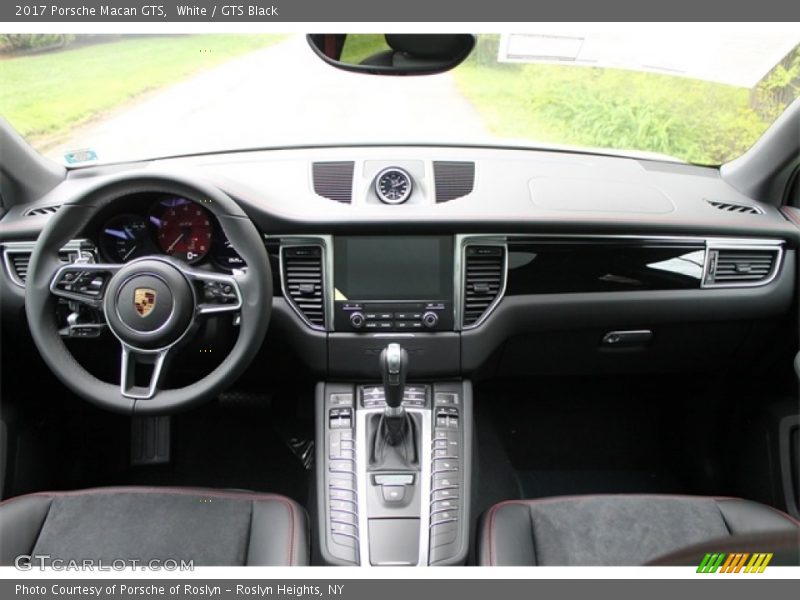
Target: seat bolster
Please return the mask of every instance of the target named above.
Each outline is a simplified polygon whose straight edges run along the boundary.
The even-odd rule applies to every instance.
[[[482,525],[478,530],[482,532],[478,541],[479,547],[478,552],[479,564],[490,566],[529,566],[537,564],[534,546],[534,534],[532,526],[529,504],[523,501],[509,501],[495,505],[484,515]]]
[[[628,566],[647,563],[690,546],[696,549],[709,542],[719,545],[719,541],[731,537],[740,541],[756,535],[770,544],[784,537],[796,541],[800,535],[800,521],[774,508],[745,499],[658,495],[588,495],[502,502],[489,509],[483,518],[478,547],[478,564],[496,566],[558,565],[609,565]],[[792,565],[792,547],[789,543],[786,560]]]
[[[247,565],[274,566],[309,565],[310,546],[306,511],[291,499],[277,496],[265,500],[255,500],[253,503],[247,559]]]
[[[17,556],[31,554],[37,539],[48,514],[52,501],[52,497],[45,495],[30,495],[4,501],[0,505],[0,566],[12,566]]]
[[[787,514],[760,503],[748,500],[736,498],[720,498],[715,501],[731,534],[735,535],[752,534],[767,532],[800,532],[800,523]]]

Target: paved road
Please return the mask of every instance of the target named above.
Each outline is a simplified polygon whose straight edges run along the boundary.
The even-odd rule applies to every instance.
[[[381,141],[390,142],[462,141],[479,139],[485,136],[484,126],[475,110],[459,93],[450,74],[421,77],[374,77],[344,72],[327,66],[312,53],[302,36],[293,36],[285,41],[236,59],[155,93],[117,111],[107,118],[75,130],[66,141],[50,149],[47,154],[59,160],[67,150],[89,147],[95,149],[101,161],[222,149],[308,143]]]

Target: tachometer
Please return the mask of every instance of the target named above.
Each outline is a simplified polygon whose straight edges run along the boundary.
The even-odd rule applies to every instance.
[[[115,262],[125,262],[157,251],[146,222],[141,215],[117,215],[109,220],[102,228],[100,240],[100,249],[106,259]]]
[[[190,263],[196,262],[204,258],[211,248],[213,227],[209,213],[198,204],[188,199],[176,197],[161,201],[150,219],[157,229],[157,237],[160,248],[164,253]]]

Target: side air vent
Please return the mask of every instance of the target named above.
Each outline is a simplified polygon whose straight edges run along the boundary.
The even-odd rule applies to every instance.
[[[717,209],[721,211],[744,214],[754,214],[759,215],[764,213],[760,208],[751,205],[731,203],[712,200],[706,200],[707,203]]]
[[[433,165],[436,195],[436,202],[438,203],[450,201],[465,196],[473,191],[475,175],[475,162],[434,161]]]
[[[323,250],[321,246],[288,246],[281,249],[284,294],[294,307],[313,328],[320,329],[325,329],[325,316]]]
[[[51,215],[57,212],[61,207],[61,205],[52,205],[48,206],[33,208],[29,209],[24,212],[24,216],[36,216]]]
[[[17,283],[24,286],[26,282],[28,270],[31,254],[26,252],[14,252],[7,254],[7,261],[12,279]]]
[[[779,248],[771,249],[713,249],[709,250],[707,275],[704,282],[706,286],[743,286],[764,284],[772,278],[777,268],[778,259],[780,252]]]
[[[315,193],[328,199],[343,203],[350,203],[352,199],[352,194],[354,170],[354,161],[342,161],[340,162],[316,162],[312,164],[313,185]]]
[[[7,271],[13,282],[20,286],[24,287],[27,279],[29,265],[33,250],[32,244],[20,243],[20,247],[16,247],[10,243],[4,250],[3,255]],[[78,255],[76,244],[70,244],[59,252],[59,256],[62,262],[67,263],[75,261]],[[94,253],[90,250],[85,251]]]
[[[471,245],[466,248],[465,255],[463,299],[463,327],[467,328],[477,326],[488,314],[502,294],[505,282],[506,258],[506,250],[504,246],[480,245]]]

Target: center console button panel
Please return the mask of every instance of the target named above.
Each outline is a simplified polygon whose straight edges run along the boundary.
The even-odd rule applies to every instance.
[[[432,449],[431,490],[429,552],[429,564],[445,561],[458,551],[458,537],[464,515],[465,479],[461,461],[463,454],[464,440],[462,428],[460,395],[455,392],[443,392],[435,391],[434,396],[433,416],[434,422]]]
[[[377,330],[382,331],[453,331],[454,325],[453,302],[422,301],[388,302],[364,302],[336,301],[334,313],[334,327],[336,331],[368,332]]]
[[[421,385],[408,384],[405,387],[403,395],[402,406],[409,407],[422,408],[426,406],[427,386]],[[384,387],[375,385],[377,386],[361,386],[362,407],[366,408],[381,408],[385,406]]]
[[[319,523],[326,529],[320,537],[324,562],[346,565],[459,564],[465,560],[468,541],[469,481],[469,462],[471,454],[465,449],[471,438],[465,426],[471,418],[471,401],[467,391],[469,383],[406,383],[401,402],[417,420],[425,436],[420,441],[430,447],[419,457],[425,459],[412,466],[372,465],[368,446],[357,447],[366,437],[360,427],[381,415],[386,405],[383,386],[377,383],[366,385],[344,384],[320,384],[317,400],[317,431],[325,437],[319,441],[318,483],[321,490]]]
[[[358,501],[356,475],[356,460],[354,410],[354,393],[336,393],[329,396],[325,405],[326,416],[325,423],[327,442],[326,454],[327,508],[325,517],[330,538],[329,550],[338,558],[356,564],[359,550]]]

